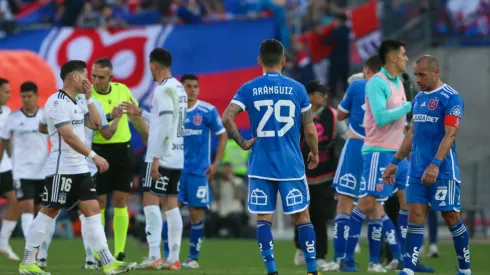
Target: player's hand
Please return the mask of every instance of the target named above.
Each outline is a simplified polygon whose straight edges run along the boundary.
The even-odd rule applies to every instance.
[[[209,183],[213,180],[218,167],[219,166],[215,164],[211,164],[204,172],[208,175],[207,178],[207,182]]]
[[[422,183],[425,185],[431,185],[435,183],[436,182],[439,171],[439,167],[434,164],[430,164],[429,166],[424,172],[422,179]]]
[[[151,176],[153,180],[158,180],[162,177],[161,176],[159,172],[159,160],[153,160],[151,168]]]
[[[127,114],[131,116],[141,116],[142,112],[142,111],[136,104],[131,97],[130,101],[132,102],[122,102],[121,105],[124,111],[126,111]]]
[[[312,152],[311,151],[308,155],[308,169],[312,170],[313,169],[317,167],[319,163],[319,155]]]
[[[394,183],[395,181],[395,176],[398,166],[391,163],[390,163],[388,167],[385,168],[382,175],[382,179],[385,184],[389,184],[390,185]]]
[[[83,80],[82,84],[83,92],[84,96],[85,94],[86,100],[87,100],[91,98],[92,94],[92,86],[89,80],[87,79],[85,80]]]
[[[111,118],[114,119],[122,116],[123,112],[123,108],[118,106],[119,107],[114,107],[111,113]]]
[[[98,155],[96,155],[95,157],[94,155],[93,162],[95,163],[99,170],[99,173],[103,173],[107,171],[109,169],[109,165],[107,161],[103,158]]]
[[[255,137],[247,141],[242,145],[240,145],[241,149],[245,150],[246,151],[250,149],[253,145],[257,139],[257,137]]]

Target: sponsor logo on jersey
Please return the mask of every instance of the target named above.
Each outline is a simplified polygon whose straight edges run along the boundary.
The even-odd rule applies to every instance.
[[[85,124],[84,123],[84,119],[79,119],[81,120],[72,120],[72,124],[75,125]]]
[[[189,129],[185,129],[184,132],[184,136],[200,135],[202,134],[203,130],[197,130]]]
[[[201,125],[203,117],[200,115],[196,115],[194,116],[193,117],[193,123],[197,126]]]
[[[183,143],[181,144],[177,144],[173,143],[172,146],[172,150],[182,150],[184,149],[184,145]]]
[[[413,122],[428,122],[437,123],[439,119],[439,117],[424,115],[426,114],[414,114],[412,118]]]
[[[429,103],[429,107],[427,107],[431,110],[435,110],[437,107],[439,100],[435,99],[431,99]]]

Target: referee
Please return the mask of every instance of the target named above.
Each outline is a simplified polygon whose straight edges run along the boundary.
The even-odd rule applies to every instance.
[[[328,240],[327,231],[327,221],[334,217],[336,206],[336,202],[334,196],[334,191],[331,187],[335,173],[338,161],[336,154],[337,142],[341,143],[346,136],[347,130],[345,125],[336,121],[336,111],[327,106],[327,88],[316,81],[311,81],[306,87],[311,103],[311,110],[313,114],[313,120],[318,131],[319,165],[313,170],[306,169],[305,173],[310,195],[310,201],[309,212],[315,232],[317,242],[316,247],[317,266],[320,270],[324,269],[327,265],[325,258],[327,254],[327,244]],[[294,258],[294,264],[299,265],[304,264],[304,259],[303,252],[300,248],[297,231],[295,229],[295,244],[298,249]],[[305,143],[304,136],[301,136],[300,147],[306,164],[309,151],[308,147]]]
[[[107,195],[112,193],[112,201],[114,209],[113,225],[115,249],[113,254],[116,256],[117,260],[121,261],[126,257],[124,253],[129,223],[129,217],[127,205],[127,197],[132,185],[133,177],[135,170],[135,159],[130,141],[131,139],[131,134],[129,126],[128,115],[123,114],[112,138],[106,140],[99,131],[95,131],[93,139],[92,149],[99,155],[107,160],[111,168],[105,173],[96,175],[96,185],[102,220],[105,227],[105,210],[107,206]],[[101,103],[110,125],[112,125],[112,112],[120,103],[133,101],[138,104],[128,87],[121,83],[111,82],[113,75],[113,66],[109,58],[102,58],[95,61],[92,68],[93,97]],[[138,118],[129,117],[137,129],[142,121]]]

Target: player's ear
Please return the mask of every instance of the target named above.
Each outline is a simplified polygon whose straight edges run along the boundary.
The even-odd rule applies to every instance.
[[[284,67],[286,64],[286,58],[284,55],[281,60],[281,67]]]
[[[257,59],[259,65],[262,66],[262,63],[260,55]]]

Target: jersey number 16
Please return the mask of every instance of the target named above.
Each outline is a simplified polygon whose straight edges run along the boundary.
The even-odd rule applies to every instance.
[[[254,102],[254,107],[260,111],[261,107],[266,107],[266,111],[264,114],[257,127],[257,137],[276,137],[276,131],[272,130],[263,130],[267,122],[273,114],[276,121],[282,123],[286,123],[281,129],[277,131],[277,135],[280,137],[284,136],[294,125],[295,105],[291,100],[280,100],[275,103],[271,100],[260,100]],[[281,107],[287,107],[287,115],[281,115]]]

